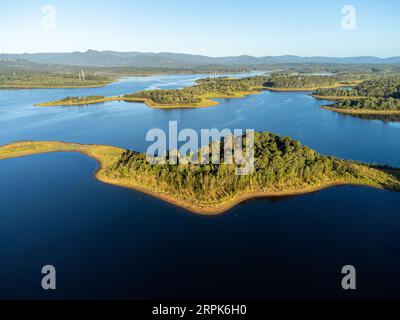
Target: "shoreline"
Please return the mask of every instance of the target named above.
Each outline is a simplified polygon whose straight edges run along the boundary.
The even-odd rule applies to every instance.
[[[210,216],[216,216],[224,213],[247,201],[263,198],[272,198],[298,196],[313,193],[337,186],[361,186],[368,187],[380,190],[385,190],[384,188],[376,185],[363,183],[333,181],[325,184],[313,187],[309,187],[290,191],[280,191],[268,192],[254,191],[244,192],[233,197],[218,204],[207,206],[200,206],[192,203],[184,199],[180,199],[171,195],[164,193],[158,193],[143,186],[140,186],[133,183],[124,183],[100,176],[99,177],[96,172],[96,178],[100,181],[104,183],[141,192],[153,197],[171,204],[195,214]]]
[[[174,105],[162,104],[157,103],[150,99],[146,98],[126,98],[122,96],[110,97],[104,97],[106,98],[91,101],[66,103],[48,102],[35,104],[36,107],[59,107],[78,106],[98,104],[108,102],[119,101],[139,103],[143,103],[151,108],[158,109],[172,109],[207,108],[216,106],[220,104],[220,103],[211,99],[230,99],[243,98],[247,96],[260,94],[262,91],[283,92],[306,92],[316,90],[312,88],[281,88],[259,87],[253,87],[252,91],[238,92],[233,95],[226,95],[214,93],[205,94],[199,97],[202,101],[195,104],[184,104],[180,105],[178,104]]]
[[[357,96],[324,96],[315,94],[311,94],[312,97],[318,100],[336,101],[341,100],[359,100],[364,99],[367,97]]]
[[[233,196],[218,203],[206,205],[202,205],[171,194],[164,190],[159,190],[154,187],[128,180],[109,177],[105,172],[109,166],[113,165],[126,150],[118,147],[103,145],[94,145],[55,141],[22,141],[0,146],[0,161],[3,160],[24,157],[33,155],[54,153],[57,152],[77,152],[85,155],[97,161],[99,165],[94,175],[96,179],[104,183],[141,192],[164,201],[193,213],[212,216],[221,214],[248,200],[261,198],[302,195],[319,191],[330,187],[346,185],[365,186],[377,189],[387,189],[377,183],[357,182],[355,181],[329,180],[314,186],[295,187],[291,186],[292,190],[280,191],[244,191]],[[370,166],[370,169],[376,169]]]
[[[218,102],[211,100],[203,98],[201,102],[194,104],[177,105],[157,104],[153,100],[144,98],[135,98],[113,97],[109,97],[107,98],[90,101],[67,103],[41,103],[33,105],[39,107],[70,107],[77,106],[92,105],[104,103],[109,102],[121,102],[142,103],[151,108],[160,109],[166,109],[189,108],[202,108],[211,107],[219,104]]]
[[[106,98],[91,101],[73,102],[62,103],[62,102],[53,101],[35,104],[36,107],[53,107],[76,106],[91,105],[108,102],[117,101],[143,103],[151,108],[158,109],[173,109],[206,108],[213,107],[218,105],[220,103],[211,99],[228,99],[243,98],[247,96],[259,94],[263,91],[280,92],[303,92],[314,91],[319,88],[335,88],[345,85],[340,83],[329,86],[324,86],[316,88],[276,88],[260,86],[252,87],[250,91],[237,92],[233,95],[226,95],[213,92],[198,96],[201,100],[200,102],[192,104],[163,104],[157,103],[150,99],[146,98],[127,98],[123,96],[105,97]]]
[[[22,90],[27,89],[25,90],[34,89],[69,89],[90,88],[97,88],[104,87],[111,84],[118,82],[118,80],[114,80],[116,81],[113,81],[101,84],[85,85],[87,86],[69,85],[52,86],[28,85],[20,85],[16,86],[10,85],[0,85],[0,90],[3,89],[18,90]]]
[[[329,106],[321,106],[322,109],[331,111],[343,114],[358,115],[400,115],[400,109],[399,111],[395,110],[382,110],[362,109],[344,109],[336,108]]]
[[[252,95],[260,94],[260,91],[250,91],[248,92],[239,92],[234,95],[225,95],[213,94],[211,93],[200,96],[201,102],[193,104],[172,105],[168,104],[160,104],[156,103],[152,100],[147,98],[127,98],[122,96],[112,97],[108,97],[91,101],[66,103],[53,103],[51,102],[35,104],[34,106],[39,107],[57,107],[78,106],[99,104],[101,103],[117,101],[129,102],[138,103],[143,103],[149,107],[155,109],[174,109],[197,108],[207,108],[219,105],[220,103],[211,99],[230,99],[243,98],[247,96]]]

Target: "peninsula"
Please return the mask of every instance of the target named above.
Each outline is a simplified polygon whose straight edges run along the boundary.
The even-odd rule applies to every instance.
[[[210,165],[193,165],[183,161],[178,164],[151,165],[147,160],[145,154],[110,146],[98,145],[89,145],[52,141],[30,141],[18,142],[0,147],[0,160],[50,152],[79,152],[95,159],[101,164],[95,177],[102,182],[140,191],[199,214],[214,215],[224,212],[245,200],[258,197],[267,197],[302,194],[312,192],[335,185],[362,185],[394,191],[400,191],[400,171],[394,168],[378,167],[354,161],[347,161],[321,155],[297,141],[266,132],[256,132],[255,137],[255,172],[246,176],[236,176],[236,166],[231,164]]]
[[[361,115],[400,115],[400,99],[390,98],[365,98],[361,99],[347,99],[339,101],[332,105],[323,106],[322,108],[340,113],[348,114]]]
[[[322,108],[340,113],[358,115],[400,115],[400,78],[397,74],[396,76],[384,76],[376,79],[365,81],[355,87],[346,89],[336,88],[326,89],[328,88],[321,88],[315,91],[312,96],[318,99],[329,100],[335,101],[335,104],[323,106]]]

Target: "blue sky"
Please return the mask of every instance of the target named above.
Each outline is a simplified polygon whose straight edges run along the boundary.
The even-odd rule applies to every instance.
[[[158,52],[164,51],[222,56],[248,54],[257,56],[291,54],[306,56],[316,55],[333,56],[347,56],[370,55],[386,57],[400,55],[400,1],[396,0],[368,1],[364,0],[327,1],[287,0],[272,1],[266,0],[151,0],[78,0],[49,0],[45,1],[31,0],[0,0],[0,53],[85,51],[89,49],[104,50]],[[342,28],[342,7],[349,4],[356,8],[356,30],[346,30]],[[56,10],[56,27],[53,31],[43,28],[42,21],[45,16],[41,11],[44,5],[52,5]]]

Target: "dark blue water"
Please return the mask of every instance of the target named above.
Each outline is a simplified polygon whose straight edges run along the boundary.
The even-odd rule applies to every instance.
[[[79,154],[60,153],[0,161],[0,298],[315,298],[400,298],[400,196],[396,193],[359,187],[338,187],[307,195],[280,199],[260,199],[245,202],[221,216],[209,217],[199,216],[137,192],[99,183],[92,175],[98,166],[95,161]],[[169,120],[177,120],[181,128],[253,128],[257,130],[269,130],[293,137],[323,153],[361,160],[400,165],[399,125],[344,116],[320,109],[321,101],[314,100],[305,93],[267,93],[236,100],[221,100],[221,107],[191,110],[153,110],[139,104],[115,103],[86,107],[39,109],[32,107],[32,103],[72,94],[67,90],[0,90],[0,144],[23,139],[52,139],[117,145],[142,150],[146,148],[144,137],[148,129],[154,127],[166,128]],[[154,86],[177,87],[190,84],[196,76],[165,76],[161,77],[132,79],[100,89],[77,89],[87,91],[104,89],[112,95]],[[358,291],[344,292],[340,287],[342,266],[352,264],[358,271]],[[57,290],[51,293],[41,290],[41,266],[52,264],[57,268]]]
[[[9,298],[242,298],[322,298],[399,297],[400,279],[398,273],[400,262],[400,198],[398,194],[366,188],[342,187],[334,188],[314,194],[278,200],[257,200],[246,202],[224,215],[213,217],[194,215],[140,193],[102,184],[94,179],[92,175],[97,165],[95,161],[78,154],[63,153],[0,161],[0,192],[2,196],[0,226],[0,298]],[[340,273],[342,265],[353,264],[357,267],[359,291],[345,294],[340,288]],[[40,269],[45,264],[55,265],[57,272],[57,291],[48,294],[40,289]]]

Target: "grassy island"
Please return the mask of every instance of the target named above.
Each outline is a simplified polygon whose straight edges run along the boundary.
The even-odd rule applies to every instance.
[[[236,175],[236,166],[232,164],[208,165],[187,164],[183,161],[178,164],[151,165],[143,154],[110,146],[86,145],[74,143],[30,141],[20,142],[0,147],[0,160],[50,152],[80,152],[97,160],[101,165],[95,177],[103,182],[137,190],[152,195],[193,212],[212,215],[224,212],[244,200],[259,197],[293,195],[312,192],[335,185],[362,185],[395,191],[400,191],[400,171],[392,168],[376,167],[353,161],[347,161],[321,155],[309,148],[301,145],[298,141],[266,132],[255,134],[255,170],[251,175],[243,176]]]
[[[255,76],[237,79],[234,79],[226,77],[202,79],[197,81],[195,85],[187,88],[172,90],[147,90],[115,97],[68,97],[61,100],[37,104],[37,106],[67,106],[91,104],[114,101],[141,102],[152,108],[194,108],[209,107],[218,105],[218,101],[211,100],[215,98],[241,98],[248,95],[257,94],[262,90],[279,91],[310,91],[315,90],[316,86],[333,88],[338,86],[349,85],[349,81],[347,77],[311,76]]]

